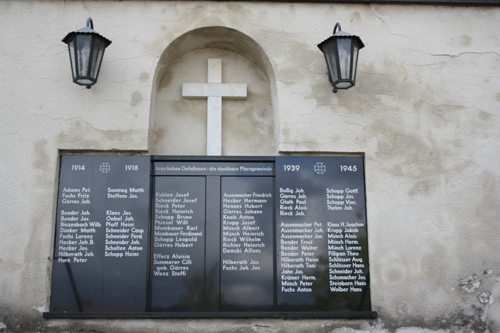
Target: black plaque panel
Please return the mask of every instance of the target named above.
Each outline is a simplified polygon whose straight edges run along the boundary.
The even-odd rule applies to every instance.
[[[220,250],[221,254],[221,311],[272,311],[274,303],[273,256],[273,216],[274,212],[273,177],[222,177],[221,194],[222,225]]]
[[[276,242],[278,258],[277,265],[277,311],[370,311],[370,303],[368,265],[368,255],[363,158],[359,157],[276,157]]]
[[[155,177],[154,206],[154,224],[153,228],[151,268],[152,272],[151,283],[151,311],[205,311],[205,289],[213,289],[213,286],[207,285],[209,279],[205,278],[205,177],[172,177]]]
[[[51,312],[134,312],[146,310],[148,252],[147,254],[150,175],[150,158],[146,156],[62,156],[61,160],[54,256],[51,301]]]

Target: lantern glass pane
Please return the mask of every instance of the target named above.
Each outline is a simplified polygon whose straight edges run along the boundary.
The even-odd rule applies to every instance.
[[[353,86],[352,82],[350,81],[343,81],[339,82],[334,86],[338,89],[347,89]]]
[[[104,41],[99,38],[95,38],[93,51],[92,54],[92,60],[91,77],[96,80],[99,73],[99,70],[103,55],[105,47]]]
[[[73,38],[69,43],[68,41],[68,46],[70,58],[71,67],[73,79],[75,79],[76,71],[76,67],[75,61],[76,57],[75,52],[75,46],[74,48],[75,43],[75,39]]]
[[[351,59],[351,46],[352,42],[351,39],[342,38],[337,39],[338,47],[339,60],[340,70],[340,79],[350,79]]]
[[[356,79],[357,63],[358,59],[359,47],[357,42],[355,42],[353,46],[353,67],[352,80],[354,83]]]
[[[89,76],[90,56],[91,39],[92,39],[91,35],[79,35],[76,37],[77,57],[77,75],[86,77]]]
[[[332,84],[339,79],[338,69],[336,44],[335,40],[333,40],[324,45],[323,50],[322,50],[325,56],[325,60],[326,60],[330,76],[330,81]]]

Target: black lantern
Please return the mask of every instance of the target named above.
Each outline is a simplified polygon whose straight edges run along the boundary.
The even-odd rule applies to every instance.
[[[73,80],[74,83],[86,86],[89,90],[92,85],[96,83],[99,73],[105,48],[111,44],[111,41],[102,36],[93,30],[93,21],[89,16],[86,27],[74,31],[67,34],[62,41],[68,45],[68,48],[70,57]]]
[[[357,62],[359,49],[363,48],[364,44],[359,37],[342,31],[339,23],[336,23],[334,28],[333,35],[318,45],[320,49],[324,54],[328,69],[329,75],[329,80],[333,87],[333,92],[336,93],[338,89],[347,89],[355,85]]]

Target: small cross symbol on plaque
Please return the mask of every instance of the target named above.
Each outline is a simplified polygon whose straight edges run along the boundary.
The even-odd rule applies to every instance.
[[[247,98],[247,84],[222,83],[222,59],[208,59],[208,83],[184,83],[182,86],[182,97],[189,98],[207,98],[207,155],[221,155],[222,151],[221,147],[222,137],[222,98],[243,99]]]

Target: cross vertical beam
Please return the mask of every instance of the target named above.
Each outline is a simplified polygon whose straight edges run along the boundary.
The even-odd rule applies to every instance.
[[[222,59],[208,59],[208,64],[207,83],[184,83],[182,86],[182,97],[187,98],[207,98],[207,155],[222,155],[222,98],[243,99],[247,98],[247,84],[222,83]]]

